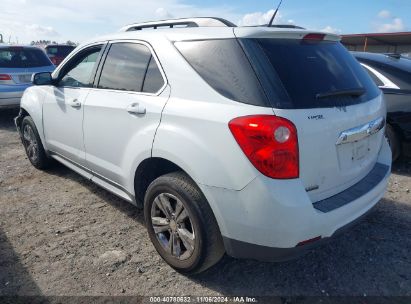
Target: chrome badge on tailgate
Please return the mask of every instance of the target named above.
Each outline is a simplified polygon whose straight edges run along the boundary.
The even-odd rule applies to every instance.
[[[385,127],[385,117],[380,117],[368,123],[342,132],[337,140],[336,145],[340,145],[350,143],[356,142],[368,137],[378,132]]]

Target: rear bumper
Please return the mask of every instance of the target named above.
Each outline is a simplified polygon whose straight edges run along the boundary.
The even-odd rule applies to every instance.
[[[375,206],[384,195],[391,170],[391,153],[388,143],[384,140],[377,162],[385,166],[385,172],[374,185],[348,203],[340,205],[325,212],[316,208],[310,199],[301,180],[275,180],[260,176],[254,180],[241,191],[237,191],[200,185],[213,210],[223,237],[227,253],[234,257],[276,261],[286,260],[303,254],[314,246],[324,242],[346,227],[360,218]],[[323,240],[297,247],[299,243],[319,237]]]
[[[0,86],[0,106],[1,108],[8,107],[12,107],[19,106],[21,98],[25,90],[25,89],[29,87],[29,85],[3,85],[5,86]]]
[[[227,254],[235,258],[254,259],[269,262],[282,262],[294,259],[302,256],[313,249],[321,246],[331,241],[335,237],[350,229],[364,219],[373,209],[373,208],[355,220],[340,228],[330,237],[323,238],[308,244],[302,246],[298,246],[290,248],[278,248],[258,245],[244,242],[224,237],[223,238],[224,244]]]

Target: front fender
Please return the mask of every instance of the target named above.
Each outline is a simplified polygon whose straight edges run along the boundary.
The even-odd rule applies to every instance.
[[[35,124],[39,134],[41,140],[44,147],[45,147],[45,139],[44,135],[43,124],[42,105],[44,100],[45,94],[45,89],[40,86],[34,86],[28,88],[25,90],[21,100],[20,108],[29,114],[33,120]],[[18,123],[18,119],[16,119],[16,123]]]

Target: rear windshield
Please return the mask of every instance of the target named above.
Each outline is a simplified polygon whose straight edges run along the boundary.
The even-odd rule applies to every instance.
[[[68,46],[49,46],[45,48],[48,55],[52,55],[61,57],[65,57],[76,47]]]
[[[308,42],[300,40],[288,39],[221,39],[215,40],[175,42],[176,47],[195,70],[213,88],[222,95],[236,101],[255,105],[286,109],[294,109],[347,106],[368,101],[378,96],[380,91],[367,73],[351,54],[339,42],[321,41]]]
[[[13,47],[8,48],[0,48],[0,68],[27,68],[47,66],[53,65],[52,64],[47,56],[41,49],[31,48]]]
[[[380,91],[367,73],[341,43],[330,41],[309,41],[289,39],[242,39],[241,42],[249,58],[252,63],[261,82],[274,107],[279,108],[311,108],[345,106],[366,102],[378,96]],[[348,93],[353,91],[358,93]],[[342,94],[333,94],[338,92]]]

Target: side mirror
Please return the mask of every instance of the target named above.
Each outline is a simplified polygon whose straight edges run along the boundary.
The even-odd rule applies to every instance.
[[[52,78],[51,73],[49,72],[39,72],[41,73],[36,73],[32,75],[32,83],[35,85],[51,85],[53,81]]]

